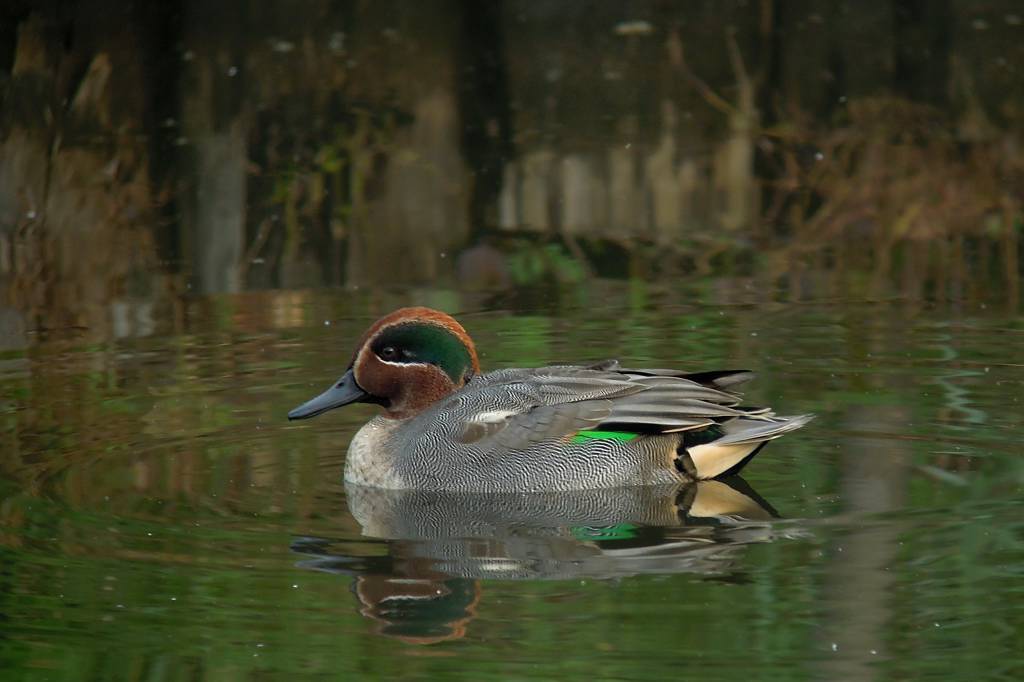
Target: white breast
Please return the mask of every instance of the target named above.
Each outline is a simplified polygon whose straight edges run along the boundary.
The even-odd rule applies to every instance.
[[[393,456],[388,447],[389,436],[404,422],[379,416],[366,423],[354,436],[349,446],[346,459],[344,476],[345,480],[353,483],[386,488],[401,489],[408,487],[395,470]]]

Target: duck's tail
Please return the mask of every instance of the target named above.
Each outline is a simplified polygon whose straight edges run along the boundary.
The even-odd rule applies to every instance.
[[[748,463],[767,442],[802,427],[814,418],[813,413],[795,416],[751,419],[743,417],[731,420],[721,425],[723,434],[712,441],[686,446],[686,452],[692,462],[696,480],[704,480],[736,474]]]

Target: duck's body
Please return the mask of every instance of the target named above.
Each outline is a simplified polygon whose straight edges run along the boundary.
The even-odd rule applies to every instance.
[[[409,308],[382,318],[366,333],[348,371],[334,387],[290,413],[291,419],[302,419],[354,401],[381,403],[387,411],[362,427],[350,444],[345,470],[346,481],[383,488],[490,492],[571,490],[672,483],[713,478],[738,471],[764,443],[805,424],[811,416],[776,417],[766,408],[741,407],[732,387],[752,377],[746,370],[689,374],[672,370],[628,370],[611,361],[591,366],[554,366],[532,369],[506,369],[480,375],[473,343],[459,324],[445,314],[423,308]]]

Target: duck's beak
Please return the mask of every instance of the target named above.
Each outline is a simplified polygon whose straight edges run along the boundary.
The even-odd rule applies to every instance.
[[[356,382],[353,372],[349,370],[333,385],[321,394],[289,412],[288,419],[293,420],[310,418],[332,409],[365,399],[369,396]]]

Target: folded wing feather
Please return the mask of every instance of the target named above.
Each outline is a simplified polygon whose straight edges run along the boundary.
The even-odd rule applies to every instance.
[[[617,363],[609,361],[592,367],[554,366],[530,370],[503,370],[479,377],[469,384],[464,400],[473,405],[475,397],[493,396],[497,386],[504,403],[499,409],[474,412],[465,418],[459,440],[464,443],[481,443],[487,439],[504,448],[521,449],[546,440],[568,438],[585,429],[600,428],[653,433],[668,433],[702,428],[742,417],[746,420],[769,419],[767,409],[739,408],[740,397],[735,393],[721,389],[749,379],[753,374],[744,370],[690,374],[673,370],[643,370],[619,369]],[[706,377],[710,385],[704,385],[692,377]]]

